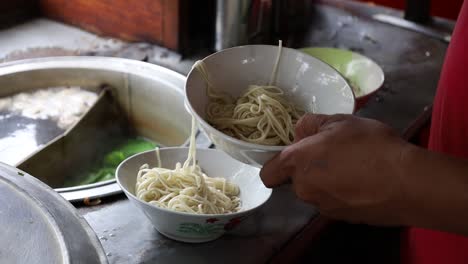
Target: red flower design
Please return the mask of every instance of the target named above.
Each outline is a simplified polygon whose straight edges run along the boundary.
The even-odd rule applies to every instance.
[[[241,217],[235,217],[237,218],[232,218],[228,223],[224,225],[224,229],[226,230],[230,230],[232,229],[242,222],[243,218]]]
[[[214,223],[220,220],[216,218],[210,218],[206,220],[206,223]]]

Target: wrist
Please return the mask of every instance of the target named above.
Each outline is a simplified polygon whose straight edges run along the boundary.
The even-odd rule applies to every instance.
[[[401,157],[401,166],[398,173],[401,184],[401,219],[402,225],[413,226],[448,231],[459,231],[467,232],[466,220],[468,220],[468,181],[467,177],[468,167],[465,161],[434,152],[409,144],[404,147]],[[454,218],[465,219],[461,221],[454,220]]]
[[[414,169],[414,166],[419,163],[420,157],[423,154],[420,148],[402,140],[403,142],[400,146],[400,150],[397,164],[395,164],[397,170],[396,175],[399,182],[398,202],[398,212],[396,212],[400,217],[400,224],[406,226],[412,226],[419,222],[420,213],[419,211],[421,202],[421,197],[419,189],[420,185],[418,181],[419,176]]]
[[[391,169],[392,175],[388,175],[395,181],[391,210],[393,210],[392,216],[396,219],[394,220],[398,225],[407,226],[413,225],[418,214],[417,209],[419,203],[417,194],[415,195],[414,177],[413,170],[414,163],[418,156],[421,155],[419,148],[401,139],[398,143],[393,145],[393,158],[391,163],[392,171]]]

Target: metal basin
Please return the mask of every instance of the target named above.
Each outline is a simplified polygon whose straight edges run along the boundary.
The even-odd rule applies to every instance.
[[[0,220],[1,230],[0,249],[1,263],[32,263],[49,264],[53,263],[62,264],[89,264],[108,263],[103,249],[96,235],[84,219],[80,216],[73,206],[47,186],[31,176],[10,166],[0,163],[0,200],[5,202],[0,204],[1,215]]]
[[[47,87],[68,86],[78,86],[98,91],[99,87],[107,84],[116,103],[131,127],[138,135],[148,138],[164,146],[177,146],[186,144],[190,130],[190,115],[185,111],[183,92],[185,77],[177,73],[162,67],[142,62],[116,58],[92,57],[55,57],[21,61],[0,65],[0,97]],[[96,103],[96,109],[90,109],[81,120],[67,131],[36,150],[17,164],[12,164],[45,182],[51,186],[69,201],[75,201],[87,198],[95,198],[117,193],[121,191],[114,180],[67,188],[60,188],[53,185],[64,180],[56,177],[69,177],[65,170],[70,167],[63,152],[73,142],[73,151],[78,158],[74,158],[75,166],[79,165],[89,155],[96,152],[97,147],[82,134],[74,137],[74,131],[88,122],[84,119],[94,119],[90,115],[97,111],[100,103]],[[102,133],[99,126],[99,122],[94,121],[96,131],[87,133],[90,135]]]

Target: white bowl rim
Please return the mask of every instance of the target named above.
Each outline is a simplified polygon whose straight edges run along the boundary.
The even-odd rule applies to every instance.
[[[193,108],[189,99],[187,95],[187,84],[190,76],[195,69],[192,67],[187,76],[185,86],[184,85],[185,101],[186,105],[189,109],[192,115],[194,115],[199,123],[212,129],[214,133],[228,141],[233,143],[238,144],[250,149],[249,151],[268,152],[273,151],[277,152],[281,151],[289,145],[282,146],[274,145],[276,146],[265,145],[247,142],[230,136],[220,131],[212,126],[201,117]],[[341,73],[334,68],[328,64],[319,59],[300,51],[300,50],[282,46],[282,49],[293,51],[312,58],[322,63],[335,72],[339,75],[348,86],[354,98],[353,103],[353,109],[352,113],[356,112],[356,97],[354,92],[347,80]],[[214,53],[209,55],[200,61],[203,61],[224,52],[235,49],[240,49],[252,47],[279,47],[275,45],[243,45],[225,49]],[[304,114],[310,113],[309,111]]]
[[[271,188],[264,187],[269,191],[268,196],[263,202],[249,209],[242,211],[241,207],[241,211],[232,213],[224,214],[195,214],[183,212],[176,211],[164,208],[159,207],[151,204],[138,198],[124,187],[120,181],[119,173],[118,173],[121,167],[122,166],[131,159],[136,157],[150,152],[154,152],[156,150],[150,150],[138,153],[129,157],[120,163],[116,170],[116,175],[115,179],[119,186],[124,192],[125,194],[129,195],[137,201],[146,205],[166,212],[171,213],[182,216],[189,216],[198,218],[213,217],[234,217],[248,214],[258,209],[264,205],[271,197],[273,192]],[[177,149],[184,150],[188,151],[189,147],[165,147],[159,149],[161,153],[165,150]],[[201,150],[205,151],[225,153],[218,149],[201,149],[197,148],[197,151]],[[236,162],[240,162],[234,159]]]
[[[314,56],[307,54],[304,50],[309,48],[314,49],[326,49],[336,51],[347,51],[360,58],[366,60],[376,68],[382,78],[381,77],[381,82],[369,92],[366,93],[359,96],[356,96],[353,90],[353,93],[356,99],[361,99],[366,97],[374,93],[381,88],[385,81],[385,74],[381,66],[372,59],[364,55],[354,51],[347,49],[343,49],[331,47],[323,46],[313,46],[309,47],[306,47],[298,49],[306,54],[315,58]],[[332,67],[332,66],[318,58],[315,59],[317,59]],[[344,75],[339,72],[337,72],[341,75]],[[345,81],[347,81],[347,78],[345,78]]]

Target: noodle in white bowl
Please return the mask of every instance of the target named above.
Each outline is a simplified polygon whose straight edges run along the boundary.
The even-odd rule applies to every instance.
[[[177,163],[174,169],[162,168],[159,152],[159,149],[155,149],[158,161],[158,166],[154,168],[150,168],[147,164],[142,165],[137,175],[136,188],[136,194],[137,198],[156,206],[176,211],[197,214],[222,214],[233,213],[239,211],[241,206],[239,197],[240,191],[238,186],[227,181],[223,178],[213,178],[209,177],[203,173],[201,168],[196,163],[196,146],[195,141],[196,127],[196,121],[192,117],[192,130],[188,155],[187,159],[183,164]]]
[[[206,84],[207,90],[207,95],[211,99],[206,109],[207,117],[208,122],[221,131],[229,136],[237,138],[250,143],[273,146],[284,145],[291,145],[294,139],[294,126],[304,112],[288,100],[282,89],[274,85],[278,69],[281,53],[282,45],[280,40],[276,61],[268,85],[249,85],[248,87],[239,98],[235,99],[228,95],[215,89],[210,79],[208,71],[202,61],[197,61],[194,66],[201,74]]]
[[[168,208],[164,208],[154,203],[144,201],[138,197],[136,188],[137,174],[143,164],[148,164],[148,168],[158,167],[158,162],[154,150],[143,152],[131,157],[126,160],[117,168],[116,175],[117,182],[133,205],[141,211],[161,234],[175,240],[194,243],[210,241],[218,238],[227,232],[236,228],[262,206],[271,196],[272,190],[264,186],[259,176],[260,169],[240,163],[218,149],[197,149],[197,163],[206,175],[211,176],[221,177],[239,188],[239,198],[241,202],[239,210],[231,213],[209,214],[202,214],[179,211]],[[184,147],[170,147],[159,149],[162,165],[168,169],[174,169],[177,163],[182,161],[181,168],[187,156],[188,148]],[[151,232],[145,224],[144,229],[137,232]],[[216,184],[218,188],[222,188],[220,181],[220,185]],[[139,213],[130,211],[127,213]],[[137,230],[141,226],[135,226]],[[228,184],[225,189],[229,189]]]

